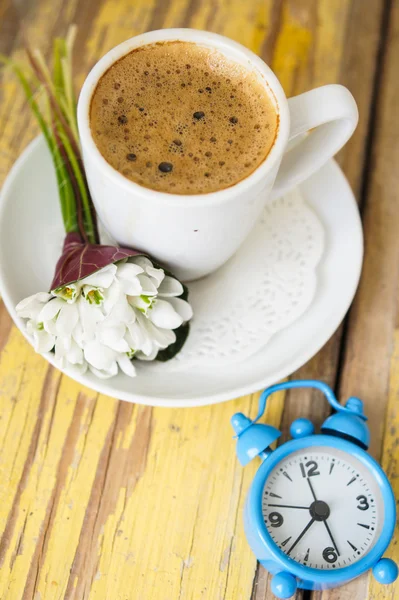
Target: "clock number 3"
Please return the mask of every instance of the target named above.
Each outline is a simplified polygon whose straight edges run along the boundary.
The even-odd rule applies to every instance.
[[[331,564],[336,562],[337,560],[337,554],[334,548],[332,547],[328,547],[323,550],[323,551],[322,555],[325,561]]]
[[[356,499],[359,503],[357,506],[358,509],[364,511],[368,509],[369,507],[369,505],[366,496],[362,495],[359,495]]]
[[[313,476],[320,475],[320,472],[316,469],[318,469],[318,463],[312,460],[306,463],[304,467],[303,463],[300,463],[300,467],[302,475],[304,478]],[[306,473],[305,467],[307,468],[307,472]]]

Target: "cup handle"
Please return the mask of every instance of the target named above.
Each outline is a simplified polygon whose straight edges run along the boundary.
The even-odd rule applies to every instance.
[[[353,134],[358,121],[358,109],[355,101],[348,89],[341,85],[334,84],[320,87],[289,99],[288,101],[291,123],[289,140],[313,130],[284,154],[271,196],[277,198],[306,179],[315,172],[337,153]]]

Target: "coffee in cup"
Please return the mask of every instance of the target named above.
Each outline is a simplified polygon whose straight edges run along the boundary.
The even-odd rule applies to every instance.
[[[184,41],[168,41],[144,46],[135,49],[118,60],[102,75],[93,94],[90,109],[90,125],[96,145],[107,162],[127,178],[147,188],[164,192],[187,195],[210,193],[227,188],[246,178],[264,161],[273,146],[278,128],[278,114],[264,84],[257,74],[230,60],[217,50]]]

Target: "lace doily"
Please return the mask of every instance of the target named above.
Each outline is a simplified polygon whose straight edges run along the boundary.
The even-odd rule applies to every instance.
[[[138,369],[155,370],[180,370],[197,366],[218,366],[226,363],[239,362],[256,352],[268,342],[272,335],[281,330],[300,317],[311,304],[316,288],[316,267],[323,253],[324,241],[324,232],[318,217],[305,202],[298,189],[268,204],[250,236],[235,255],[220,269],[206,278],[189,284],[190,299],[194,312],[190,333],[183,349],[175,358],[165,363],[154,362],[144,364],[140,361],[135,362]]]

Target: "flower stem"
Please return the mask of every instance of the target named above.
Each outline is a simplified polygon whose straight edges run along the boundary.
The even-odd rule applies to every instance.
[[[22,68],[13,61],[0,55],[0,61],[11,66],[19,81],[46,140],[52,156],[55,167],[62,215],[66,232],[78,232],[86,242],[94,244],[99,243],[99,239],[96,214],[90,194],[86,178],[81,154],[77,124],[76,101],[73,89],[72,74],[72,50],[77,28],[73,26],[69,29],[66,39],[58,38],[54,40],[53,53],[53,73],[49,71],[43,56],[39,50],[26,50],[33,74],[35,85],[39,85],[44,97],[44,111],[40,109],[31,84],[28,80],[28,68]]]
[[[75,155],[69,140],[67,136],[61,127],[59,127],[58,134],[67,154],[68,160],[72,169],[74,178],[78,187],[78,192],[76,201],[83,213],[84,227],[87,238],[90,243],[97,243],[95,230],[91,212],[90,200],[87,189],[87,185],[83,176],[82,170],[79,164],[78,159]]]

